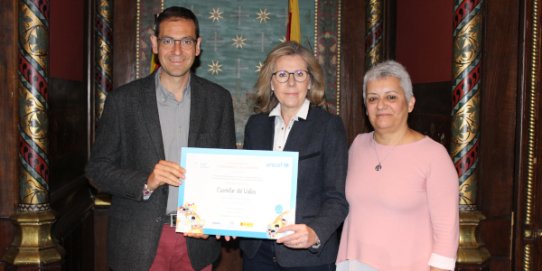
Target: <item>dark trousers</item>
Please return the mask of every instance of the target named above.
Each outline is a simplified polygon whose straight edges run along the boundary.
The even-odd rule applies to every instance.
[[[256,254],[253,258],[243,257],[243,270],[246,271],[335,271],[335,263],[320,265],[316,266],[296,267],[286,268],[279,265],[276,258],[275,252],[274,241],[265,240],[261,244]]]

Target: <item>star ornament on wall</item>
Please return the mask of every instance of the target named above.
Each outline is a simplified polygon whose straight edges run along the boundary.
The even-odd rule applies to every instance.
[[[220,8],[213,8],[212,11],[209,12],[210,16],[207,18],[212,19],[213,22],[218,22],[222,19],[224,18],[222,16],[223,12]]]
[[[218,75],[221,71],[222,73],[222,68],[221,70],[222,65],[221,64],[220,65],[218,60],[214,60],[211,62],[213,63],[207,66],[209,67],[208,72],[211,73],[213,75]]]
[[[246,40],[248,40],[241,35],[236,35],[236,37],[231,40],[233,41],[232,46],[234,46],[236,48],[244,48],[245,44],[246,46]]]
[[[260,9],[258,13],[257,14],[257,18],[260,22],[261,23],[265,23],[270,19],[269,15],[271,14],[266,10],[268,9]]]
[[[257,66],[256,65],[256,70],[254,71],[258,73],[262,70],[261,69],[263,66],[262,62],[259,62]]]

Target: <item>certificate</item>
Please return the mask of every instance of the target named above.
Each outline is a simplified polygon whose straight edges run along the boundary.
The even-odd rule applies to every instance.
[[[298,162],[298,152],[292,152],[213,149],[207,148],[182,148],[180,165],[186,169],[185,179],[179,188],[179,193],[176,224],[176,232],[202,233],[212,235],[232,236],[269,239],[276,239],[285,234],[278,234],[277,230],[284,225],[295,224]]]

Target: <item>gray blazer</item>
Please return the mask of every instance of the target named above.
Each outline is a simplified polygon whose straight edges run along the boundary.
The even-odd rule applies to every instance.
[[[108,261],[111,268],[116,271],[123,270],[148,270],[152,264],[163,225],[166,221],[164,216],[167,204],[168,186],[161,186],[144,202],[142,193],[144,185],[157,162],[165,158],[156,98],[154,74],[125,85],[110,93],[107,98],[102,116],[99,122],[95,141],[90,159],[86,167],[86,175],[98,190],[112,195],[112,204],[109,211],[108,246]],[[230,93],[220,86],[192,74],[190,82],[191,86],[191,107],[188,146],[220,148],[235,148],[235,134],[232,101]],[[206,240],[187,238],[188,253],[194,268],[198,270],[218,259],[221,245],[213,237]]]
[[[334,263],[338,252],[339,239],[337,230],[344,220],[348,211],[348,204],[345,197],[345,184],[347,168],[347,144],[344,127],[341,119],[317,107],[311,107],[306,120],[301,119],[295,122],[289,134],[284,150],[299,152],[298,178],[296,220],[296,224],[306,224],[313,229],[321,240],[321,247],[317,249],[309,249],[303,250],[291,249],[283,245],[274,244],[278,263],[284,267],[295,267],[320,265]],[[250,117],[245,128],[244,148],[258,150],[272,150],[274,138],[274,118],[266,114],[258,114]],[[240,239],[240,245],[245,257],[253,258],[261,243],[259,239]]]

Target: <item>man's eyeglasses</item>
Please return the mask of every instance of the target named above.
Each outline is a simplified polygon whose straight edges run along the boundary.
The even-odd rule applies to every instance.
[[[276,80],[281,83],[284,83],[288,81],[290,77],[292,74],[296,82],[304,82],[307,78],[309,74],[308,71],[302,70],[298,70],[293,72],[289,72],[284,70],[273,72],[272,75],[275,76]]]
[[[182,48],[185,49],[190,49],[194,47],[196,43],[196,39],[195,39],[191,37],[185,37],[181,39],[176,39],[169,37],[162,37],[157,39],[160,43],[160,45],[166,48],[171,48],[176,44],[174,43],[179,42]]]

